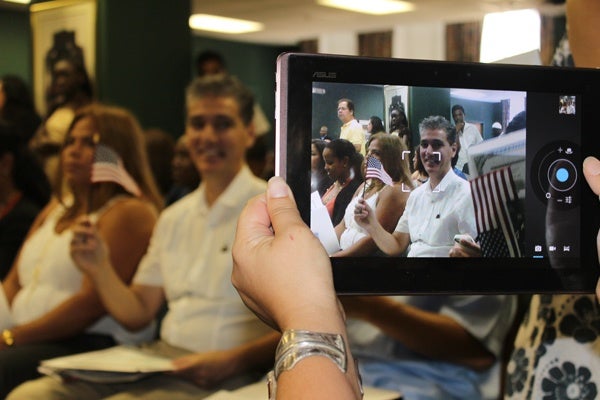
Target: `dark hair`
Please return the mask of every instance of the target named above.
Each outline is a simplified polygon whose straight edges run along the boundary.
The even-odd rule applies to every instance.
[[[339,159],[348,158],[350,167],[354,171],[355,177],[362,177],[362,172],[360,167],[362,163],[363,157],[361,153],[356,151],[354,144],[347,140],[338,138],[326,143],[325,148],[330,149],[332,152],[334,157]]]
[[[50,184],[42,167],[31,151],[27,147],[25,143],[15,129],[14,125],[0,118],[0,156],[7,154],[12,154],[14,158],[11,174],[12,181],[16,188],[22,192],[24,196],[32,201],[40,207],[44,207],[50,198],[51,190]]]
[[[447,140],[450,145],[454,144],[456,140],[456,129],[448,120],[441,116],[429,116],[422,120],[422,121],[419,125],[419,131],[421,135],[424,130],[436,130],[441,129],[445,131],[447,136]]]
[[[186,103],[189,107],[191,101],[207,97],[232,97],[237,103],[240,110],[240,116],[245,125],[249,125],[252,122],[254,114],[254,96],[251,91],[236,78],[229,75],[214,75],[210,76],[199,77],[193,80],[188,87],[186,93]]]
[[[214,61],[221,65],[224,70],[226,68],[226,64],[224,59],[221,54],[215,51],[211,50],[206,50],[199,53],[196,57],[195,63],[198,75],[200,77],[202,72],[199,67],[205,63],[209,61]]]
[[[3,114],[7,114],[14,107],[21,107],[30,109],[34,109],[33,99],[27,86],[23,79],[15,75],[6,74],[0,78],[2,82],[2,89],[5,95],[6,99],[4,107],[0,112]]]
[[[19,77],[15,75],[4,75],[0,80],[2,83],[2,90],[5,96],[5,103],[2,109],[0,109],[0,117],[14,124],[18,134],[22,135],[22,138],[27,142],[34,134],[41,122],[41,119],[35,109],[32,97],[29,89],[25,82]]]
[[[508,133],[518,130],[523,129],[526,127],[526,111],[521,111],[513,117],[513,118],[508,124],[505,130],[505,134]]]
[[[456,110],[461,110],[465,115],[465,111],[463,106],[458,104],[457,104],[453,106],[451,110],[452,116]]]
[[[310,144],[314,145],[318,152],[320,157],[319,158],[319,170],[323,170],[325,163],[322,156],[324,148],[326,147],[327,142],[323,140],[319,139],[312,139]]]
[[[372,116],[371,115],[370,120],[372,127],[371,133],[385,132],[385,129],[382,120],[377,116]]]
[[[347,98],[342,98],[337,101],[338,107],[341,102],[346,102],[347,104],[348,109],[354,113],[355,109],[355,107],[353,101]]]

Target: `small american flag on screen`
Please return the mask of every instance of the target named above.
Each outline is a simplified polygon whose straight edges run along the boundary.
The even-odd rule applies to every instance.
[[[514,205],[518,203],[517,192],[510,167],[503,167],[480,176],[470,181],[472,197],[473,198],[478,235],[484,257],[521,257],[521,247],[517,214]]]
[[[104,145],[100,144],[96,146],[93,166],[92,164],[91,181],[92,183],[103,182],[113,182],[118,184],[130,193],[136,196],[140,196],[141,192],[137,184],[125,169],[121,159],[115,151]]]
[[[366,173],[365,178],[376,178],[380,180],[387,185],[393,186],[393,180],[388,174],[383,167],[382,163],[377,158],[373,157],[367,157]]]

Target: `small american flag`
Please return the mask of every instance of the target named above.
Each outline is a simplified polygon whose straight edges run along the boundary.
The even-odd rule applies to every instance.
[[[367,165],[365,178],[376,178],[382,181],[384,184],[392,186],[393,184],[393,180],[388,174],[383,167],[382,163],[377,158],[373,157],[367,157]]]
[[[521,257],[522,238],[520,234],[521,228],[519,220],[523,216],[519,214],[517,205],[519,201],[510,167],[503,167],[478,177],[470,181],[472,197],[473,199],[478,236],[484,257]]]
[[[135,196],[140,196],[141,192],[137,184],[125,169],[121,159],[115,151],[104,145],[100,144],[96,146],[93,166],[92,164],[91,181],[92,183],[103,182],[113,182],[118,184]]]

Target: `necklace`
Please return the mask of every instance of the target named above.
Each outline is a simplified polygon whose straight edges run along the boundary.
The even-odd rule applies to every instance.
[[[352,178],[348,178],[343,184],[339,183],[337,180],[331,185],[323,196],[322,199],[323,204],[325,205],[334,200],[344,187],[348,185]]]

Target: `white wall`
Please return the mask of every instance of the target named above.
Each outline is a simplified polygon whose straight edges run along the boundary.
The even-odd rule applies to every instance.
[[[445,60],[445,23],[439,22],[430,22],[407,25],[397,26],[393,28],[392,39],[392,57],[400,58],[441,60]],[[339,32],[322,34],[318,38],[318,52],[323,53],[349,55],[358,55],[358,32],[347,31],[345,32]]]
[[[445,60],[446,55],[445,34],[445,23],[439,22],[432,22],[430,23],[423,23],[408,25],[397,26],[393,29],[392,40],[392,57],[399,58],[419,59],[440,60]]]

